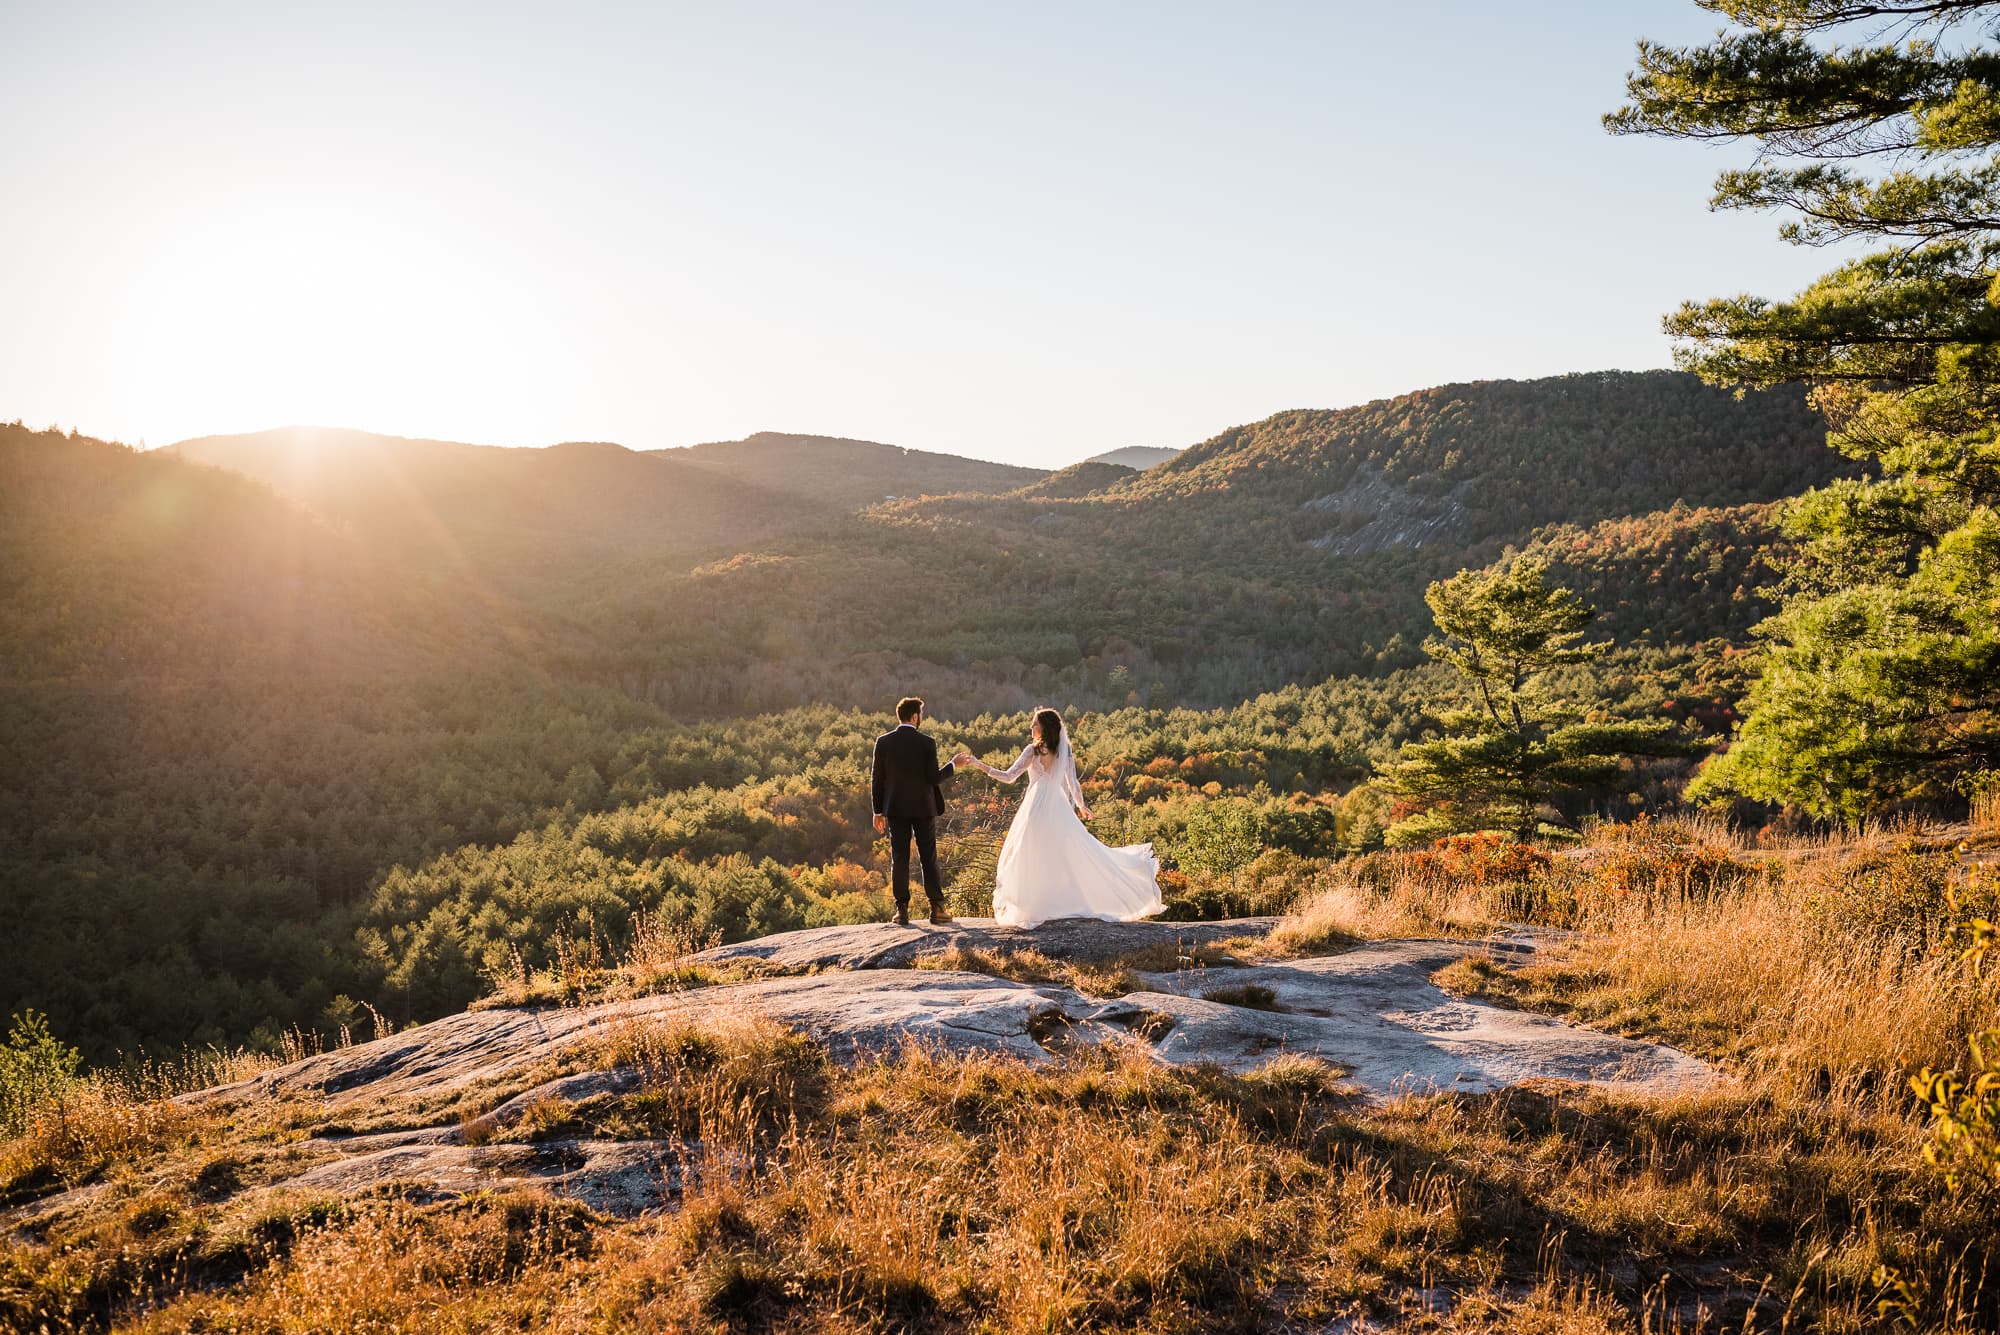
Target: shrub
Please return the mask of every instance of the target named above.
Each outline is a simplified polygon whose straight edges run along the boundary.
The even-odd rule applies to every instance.
[[[1956,1191],[1973,1182],[1986,1187],[2000,1186],[2000,1011],[1990,1014],[1991,1024],[1968,1034],[1969,1068],[1966,1076],[1924,1068],[1911,1082],[1915,1092],[1928,1106],[1932,1121],[1932,1136],[1924,1151],[1925,1159],[1942,1170],[1949,1186]],[[1988,954],[2000,951],[2000,927],[1991,920],[1976,917],[1967,928],[1972,944],[1963,954],[1966,963],[1976,978]]]
[[[1747,888],[1759,875],[1756,867],[1736,857],[1733,847],[1720,829],[1692,820],[1656,822],[1643,815],[1630,823],[1602,825],[1593,830],[1581,849],[1551,864],[1538,883],[1536,914],[1564,924],[1614,916],[1635,905],[1709,903],[1723,894]]]
[[[2000,898],[1993,885],[1956,885],[1957,856],[1947,851],[1927,850],[1907,843],[1892,849],[1869,849],[1843,860],[1816,859],[1793,871],[1803,887],[1802,908],[1830,939],[1858,942],[1872,948],[1897,947],[1908,955],[1922,956],[1950,947],[1976,915],[1996,916]]]
[[[1215,879],[1228,878],[1233,884],[1241,873],[1260,853],[1260,831],[1256,813],[1247,802],[1208,802],[1192,815],[1180,837],[1172,842],[1167,851],[1179,869],[1196,875]]]
[[[2000,1007],[1988,1004],[1985,1023],[1967,1034],[1968,1070],[1963,1078],[1950,1071],[1932,1071],[1927,1064],[1909,1084],[1930,1108],[1930,1143],[1924,1146],[1924,1159],[1943,1170],[1946,1181],[1956,1192],[1969,1182],[1987,1187],[2000,1187]],[[2000,928],[1991,917],[1969,917],[1959,935],[1971,942],[1961,959],[1977,980],[1989,956],[2000,952]],[[1989,904],[2000,895],[2000,875],[1988,875],[1976,884],[1976,897]]]
[[[15,1137],[25,1133],[40,1110],[60,1100],[75,1085],[81,1061],[80,1053],[53,1036],[43,1015],[31,1010],[15,1015],[4,1046],[0,1046],[0,1135]]]
[[[2000,1186],[2000,1010],[1988,1005],[1985,1024],[1967,1034],[1968,1070],[1963,1074],[1924,1067],[1911,1081],[1911,1088],[1926,1106],[1931,1119],[1930,1136],[1922,1151],[1925,1161],[1939,1171],[1946,1189],[1955,1195],[1983,1192],[1990,1205],[1993,1189]],[[1957,1316],[1955,1295],[1939,1295],[1923,1276],[1906,1273],[1901,1265],[1882,1264],[1872,1276],[1882,1295],[1877,1310],[1911,1325],[1947,1325]],[[2000,926],[1988,918],[1971,918],[1963,934],[1971,941],[1961,958],[1976,981],[1988,955],[2000,949]],[[2000,880],[1989,875],[1982,886],[1991,900]]]
[[[1548,854],[1527,843],[1514,840],[1495,830],[1476,833],[1451,835],[1436,840],[1431,848],[1406,855],[1410,869],[1420,874],[1432,871],[1478,888],[1494,885],[1524,883],[1547,871],[1553,861]]]

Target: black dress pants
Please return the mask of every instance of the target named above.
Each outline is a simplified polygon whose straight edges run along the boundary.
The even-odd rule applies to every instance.
[[[924,884],[929,899],[934,903],[942,900],[941,874],[938,866],[934,818],[915,820],[890,816],[887,821],[891,844],[892,890],[898,908],[908,908],[910,892],[910,852],[913,838],[921,865]]]

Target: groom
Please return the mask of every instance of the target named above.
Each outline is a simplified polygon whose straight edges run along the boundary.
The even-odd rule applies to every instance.
[[[936,852],[935,820],[946,809],[941,784],[955,772],[952,763],[939,764],[936,742],[921,731],[924,703],[920,698],[906,697],[897,704],[898,727],[878,738],[874,747],[872,786],[874,825],[878,835],[886,830],[891,838],[892,884],[898,925],[909,925],[910,847],[914,838],[921,865],[933,924],[951,921],[945,909]]]

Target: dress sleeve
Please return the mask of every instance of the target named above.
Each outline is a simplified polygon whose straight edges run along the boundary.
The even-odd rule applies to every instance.
[[[1026,773],[1033,754],[1033,748],[1032,744],[1024,749],[1011,766],[1003,771],[976,759],[975,763],[997,781],[1012,783]]]
[[[1061,770],[1061,780],[1065,792],[1074,806],[1084,808],[1088,806],[1082,794],[1073,751],[1065,747],[1065,763]]]

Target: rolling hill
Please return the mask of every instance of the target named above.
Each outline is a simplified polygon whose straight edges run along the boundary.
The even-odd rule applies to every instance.
[[[1549,525],[1590,526],[1689,508],[1704,512],[1766,504],[1826,480],[1846,467],[1824,444],[1825,426],[1794,390],[1735,397],[1680,373],[1648,371],[1447,386],[1347,410],[1287,413],[1224,433],[1142,473],[1083,464],[1006,495],[960,495],[879,503],[847,522],[744,545],[734,558],[686,575],[663,572],[629,578],[577,613],[600,628],[601,666],[577,671],[615,674],[644,697],[681,708],[774,708],[816,699],[860,704],[903,680],[929,681],[953,705],[1054,695],[1079,702],[1132,696],[1214,707],[1286,683],[1407,663],[1428,627],[1424,584],[1528,543]],[[1733,566],[1653,575],[1663,551],[1645,546],[1605,556],[1593,577],[1625,589],[1663,580],[1719,619],[1678,615],[1672,634],[1691,640],[1740,634],[1757,609]],[[1708,579],[1730,579],[1725,596],[1693,590]],[[1617,633],[1640,636],[1626,615]]]
[[[1607,626],[1632,643],[1739,637],[1764,609],[1754,589],[1767,575],[1750,553],[1772,536],[1769,521],[1733,518],[1831,477],[1844,465],[1823,443],[1824,426],[1794,390],[1735,397],[1674,372],[1611,373],[1445,386],[1343,410],[1287,412],[1219,434],[1143,471],[1092,461],[1051,474],[854,440],[770,433],[672,451],[636,452],[600,442],[514,450],[306,428],[182,442],[167,454],[257,476],[310,509],[371,560],[422,579],[431,597],[508,629],[512,655],[525,669],[699,714],[868,701],[920,681],[952,709],[1050,696],[1102,703],[1130,697],[1217,706],[1287,683],[1408,663],[1426,628],[1423,584],[1569,526],[1640,525],[1647,541],[1593,546],[1579,582],[1608,591]]]
[[[799,498],[687,463],[606,443],[575,442],[537,449],[511,449],[320,428],[298,427],[244,435],[197,438],[166,447],[177,458],[228,469],[266,482],[351,535],[419,571],[452,576],[517,594],[545,593],[587,567],[635,559],[694,560],[720,543],[776,535],[802,521]],[[806,506],[810,518],[831,512]]]
[[[1073,499],[1094,494],[1114,487],[1137,475],[1134,467],[1112,462],[1092,460],[1069,466],[1008,494],[1017,497],[1032,498]]]
[[[686,570],[719,553],[836,521],[859,507],[895,497],[1011,490],[1042,478],[1038,471],[854,440],[764,433],[739,441],[643,452],[604,442],[572,442],[541,448],[504,448],[313,427],[295,427],[251,434],[195,438],[166,447],[165,453],[260,479],[408,569],[553,606],[567,602],[577,584],[618,578],[629,564]]]
[[[1427,506],[1458,511],[1457,535],[1466,541],[1554,522],[1584,522],[1671,507],[1740,504],[1792,494],[1830,476],[1837,463],[1824,448],[1826,426],[1796,387],[1737,396],[1676,372],[1596,372],[1528,381],[1492,381],[1442,386],[1346,409],[1287,412],[1218,434],[1131,480],[1122,491],[1135,499],[1251,498],[1275,508],[1292,507],[1307,537],[1319,514],[1340,515],[1343,500],[1358,490],[1388,487],[1372,507]]]
[[[1725,652],[1766,609],[1775,503],[1842,469],[1797,394],[1734,399],[1670,372],[1452,386],[1338,412],[1290,413],[1232,430],[1143,472],[1094,462],[1049,475],[858,442],[771,436],[663,453],[584,443],[522,451],[311,430],[208,439],[146,454],[86,438],[0,428],[0,799],[14,817],[0,842],[14,925],[0,960],[0,1011],[33,1004],[98,1057],[140,1045],[274,1040],[286,1025],[320,1026],[389,991],[398,959],[419,957],[473,988],[498,957],[465,948],[441,903],[380,897],[399,865],[442,880],[499,945],[578,926],[600,883],[658,897],[592,843],[566,871],[531,836],[560,822],[624,849],[621,810],[674,793],[674,822],[714,822],[698,859],[661,844],[681,895],[733,931],[855,901],[809,839],[795,885],[757,860],[848,820],[854,750],[885,702],[916,689],[942,718],[975,721],[1030,706],[1113,710],[1131,764],[1146,765],[1171,734],[1175,764],[1219,750],[1262,754],[1240,780],[1347,786],[1419,724],[1440,688],[1437,672],[1415,669],[1427,580],[1532,548],[1597,605],[1621,653],[1592,699],[1719,726],[1741,687],[1741,656]],[[569,886],[541,925],[492,916],[516,873]],[[748,814],[699,788],[757,787]],[[832,725],[823,709],[745,717],[819,703],[860,708]]]
[[[1182,452],[1179,447],[1128,446],[1093,456],[1083,462],[1111,464],[1137,470],[1144,470],[1174,458]]]
[[[0,429],[0,680],[139,679],[181,682],[264,675],[370,677],[386,672],[442,671],[482,655],[488,627],[474,599],[444,599],[410,581],[368,545],[336,531],[299,505],[242,476],[85,437],[27,430],[15,423]]]
[[[844,438],[764,432],[739,440],[651,452],[664,460],[688,463],[745,484],[846,511],[893,498],[966,493],[1003,493],[1031,484],[1045,475],[1039,470]]]

